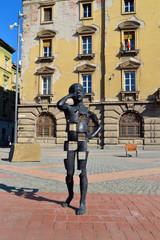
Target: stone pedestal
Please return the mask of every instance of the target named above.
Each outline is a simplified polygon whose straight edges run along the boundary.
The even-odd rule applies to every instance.
[[[41,161],[41,153],[40,144],[14,144],[16,145],[12,145],[11,148],[9,155],[9,161],[14,162],[37,162]]]

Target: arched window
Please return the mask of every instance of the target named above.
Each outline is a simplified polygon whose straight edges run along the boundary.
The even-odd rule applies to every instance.
[[[42,113],[38,118],[36,124],[36,137],[55,137],[56,135],[56,123],[55,119],[52,114],[48,113]]]
[[[122,137],[142,137],[142,120],[139,115],[133,112],[129,112],[124,114],[123,114],[121,118],[120,117],[119,128],[119,136]]]
[[[89,111],[90,116],[89,117],[88,126],[87,124],[88,130],[88,131],[91,135],[95,130],[96,132],[97,126],[96,122],[98,122],[98,121],[97,117],[94,113],[90,112]]]

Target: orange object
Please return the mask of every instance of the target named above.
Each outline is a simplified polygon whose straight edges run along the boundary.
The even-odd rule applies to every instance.
[[[137,156],[137,144],[125,144],[126,157],[127,155],[128,157],[128,151],[136,151],[136,158]]]

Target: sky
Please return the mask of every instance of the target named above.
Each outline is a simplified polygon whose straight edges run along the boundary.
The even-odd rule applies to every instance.
[[[23,13],[22,0],[0,0],[0,38],[2,39],[8,44],[16,50],[17,50],[17,32],[18,28],[16,27],[13,28],[13,30],[10,30],[9,25],[13,25],[16,21],[18,24],[18,12],[19,10],[22,14]],[[13,53],[12,62],[16,62],[17,52]],[[20,31],[22,34],[22,28],[21,26]],[[21,21],[22,23],[22,20]]]

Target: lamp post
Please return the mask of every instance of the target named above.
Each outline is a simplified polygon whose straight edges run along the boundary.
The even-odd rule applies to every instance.
[[[16,88],[15,103],[15,123],[14,138],[14,144],[18,143],[17,142],[17,116],[18,108],[17,110],[18,100],[18,78],[19,62],[19,45],[20,41],[23,41],[22,36],[22,34],[20,34],[20,19],[23,18],[21,19],[26,19],[26,16],[25,15],[20,13],[20,10],[18,13],[18,24],[16,23],[12,24],[14,25],[9,25],[9,27],[11,30],[15,27],[19,28],[18,29],[17,34],[17,58],[16,63],[17,67],[16,72]]]

